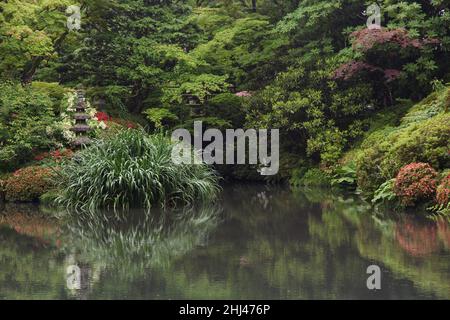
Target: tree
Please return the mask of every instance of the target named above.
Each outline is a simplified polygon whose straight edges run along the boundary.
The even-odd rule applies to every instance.
[[[113,92],[107,89],[113,85],[116,89],[117,97],[135,113],[140,113],[145,103],[153,104],[155,93],[160,92],[162,84],[166,82],[177,65],[177,59],[183,59],[185,52],[195,45],[195,29],[187,19],[190,10],[187,5],[168,1],[156,4],[143,0],[127,0],[125,1],[111,1],[107,7],[99,7],[89,3],[86,8],[86,14],[90,17],[82,30],[84,41],[65,47],[61,52],[62,57],[60,61],[61,66],[59,70],[62,75],[62,81],[68,84],[82,82],[87,86],[94,86],[104,88],[103,92]],[[116,99],[112,97],[106,97],[111,101]]]
[[[67,7],[71,2],[67,0],[31,1],[32,0],[11,0],[9,1],[0,3],[0,56],[2,56],[2,61],[0,61],[0,73],[3,78],[16,79],[20,79],[23,84],[30,83],[34,75],[42,62],[47,61],[54,58],[57,51],[61,46],[68,33],[68,29],[65,25],[66,18],[65,11]]]

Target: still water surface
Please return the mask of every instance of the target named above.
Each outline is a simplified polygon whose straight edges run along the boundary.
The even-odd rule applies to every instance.
[[[293,192],[279,187],[233,185],[225,188],[221,200],[217,205],[171,213],[166,221],[145,217],[138,209],[128,214],[99,213],[95,215],[73,215],[69,218],[51,219],[48,209],[28,205],[8,204],[0,208],[0,299],[336,299],[450,299],[450,224],[442,220],[420,219],[412,215],[395,215],[390,212],[376,213],[367,205],[353,196],[333,193],[325,190],[305,190]],[[366,288],[367,267],[374,264],[382,269],[381,290],[371,291]]]

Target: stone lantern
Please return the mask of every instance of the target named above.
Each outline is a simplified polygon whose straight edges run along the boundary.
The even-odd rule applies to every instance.
[[[90,126],[87,124],[87,120],[91,118],[86,112],[86,101],[85,96],[83,90],[77,90],[77,99],[76,112],[74,116],[76,124],[70,129],[76,134],[76,138],[73,144],[76,147],[80,147],[83,145],[87,145],[91,143],[90,138],[85,134],[90,130]]]
[[[197,96],[190,94],[183,94],[183,101],[184,99],[186,105],[190,107],[190,113],[192,117],[198,116],[202,116],[203,114],[203,107],[202,109],[203,104]]]

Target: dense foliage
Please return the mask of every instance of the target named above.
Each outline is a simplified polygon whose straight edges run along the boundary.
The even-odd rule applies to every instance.
[[[371,193],[378,189],[384,182],[394,178],[402,167],[412,162],[420,162],[429,163],[437,170],[442,171],[450,167],[450,159],[448,155],[450,148],[450,114],[445,110],[449,93],[449,89],[443,89],[403,112],[403,116],[385,114],[374,122],[374,127],[363,140],[360,146],[351,152],[347,160],[353,159],[357,166],[358,186],[365,192]]]
[[[116,0],[78,0],[81,11],[81,30],[71,32],[66,25],[70,0],[13,0],[0,3],[0,171],[8,172],[32,162],[36,155],[61,149],[70,145],[70,89],[83,84],[95,112],[91,121],[93,138],[111,138],[124,127],[145,127],[152,133],[183,127],[191,130],[194,120],[203,120],[205,128],[279,128],[281,137],[280,174],[271,180],[290,180],[295,185],[330,184],[352,189],[358,188],[372,196],[376,191],[380,198],[392,198],[391,181],[402,167],[412,162],[427,162],[440,172],[450,167],[448,157],[450,128],[448,83],[450,79],[450,16],[448,0],[425,1],[382,0],[377,2],[381,9],[381,28],[367,29],[367,0],[285,0],[281,1],[197,0],[178,1]],[[246,167],[218,168],[223,175],[241,179],[257,179]]]
[[[22,87],[20,84],[6,83],[2,83],[0,88],[0,171],[10,170],[30,160],[34,154],[59,146],[62,139],[62,133],[56,126],[58,107],[54,102],[48,90],[33,86]]]

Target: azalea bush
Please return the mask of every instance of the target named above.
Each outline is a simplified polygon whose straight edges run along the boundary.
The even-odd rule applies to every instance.
[[[394,187],[394,192],[400,199],[401,203],[405,206],[412,206],[419,203],[421,201],[426,201],[432,199],[436,193],[437,173],[428,163],[412,163],[407,165],[400,170],[395,180]]]
[[[5,197],[7,201],[13,201],[26,202],[38,200],[40,196],[52,189],[54,185],[51,179],[54,171],[51,168],[39,166],[30,166],[16,171],[6,180],[5,193]]]
[[[436,193],[436,201],[439,205],[444,207],[449,205],[450,201],[450,174],[445,177],[442,180],[437,188]]]
[[[74,153],[72,149],[67,148],[65,149],[58,149],[53,151],[40,153],[34,157],[34,160],[39,161],[44,161],[49,160],[53,162],[59,162],[66,158],[71,158]]]
[[[132,121],[124,119],[112,117],[105,112],[99,111],[101,112],[96,112],[94,119],[95,120],[101,123],[101,128],[106,129],[113,125],[114,128],[114,124],[127,128],[137,128],[138,126],[137,124]]]

